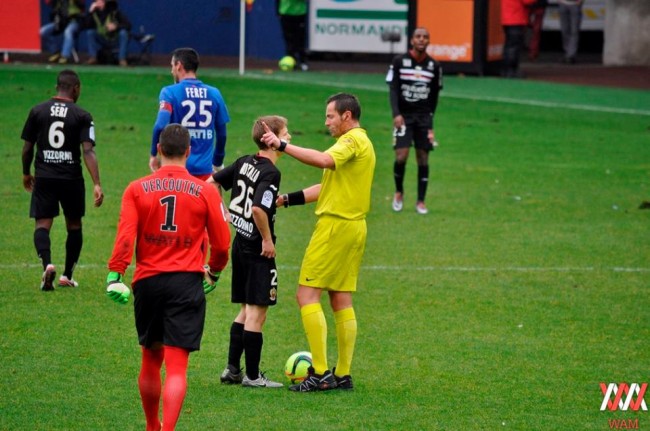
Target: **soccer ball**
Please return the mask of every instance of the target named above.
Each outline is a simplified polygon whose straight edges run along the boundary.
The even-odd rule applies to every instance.
[[[286,56],[282,58],[281,58],[278,64],[280,69],[283,71],[291,71],[295,68],[296,64],[296,62],[294,58],[290,56]]]
[[[301,351],[291,355],[286,362],[285,367],[285,374],[290,381],[290,382],[294,384],[302,382],[308,376],[308,368],[312,366],[312,360],[311,353],[307,351]]]

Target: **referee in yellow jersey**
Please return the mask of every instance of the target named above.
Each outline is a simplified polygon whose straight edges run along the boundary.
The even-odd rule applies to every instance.
[[[367,232],[365,218],[369,210],[371,189],[375,165],[375,155],[373,146],[364,129],[360,127],[361,106],[355,95],[339,93],[327,99],[325,124],[336,141],[335,145],[323,152],[290,144],[280,139],[268,128],[261,140],[274,149],[283,152],[306,164],[323,169],[323,175],[320,183],[296,192],[278,196],[277,205],[287,207],[317,201],[315,212],[318,220],[301,265],[297,298],[313,361],[308,377],[301,383],[290,387],[291,391],[304,392],[354,388],[350,372],[357,332],[357,323],[353,307],[352,294],[356,289],[358,274],[365,246]],[[327,291],[334,314],[338,344],[338,359],[336,367],[330,371],[327,361],[327,324],[321,304],[322,291]]]

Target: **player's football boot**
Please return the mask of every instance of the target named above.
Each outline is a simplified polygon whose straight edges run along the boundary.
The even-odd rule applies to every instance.
[[[48,264],[42,276],[42,279],[40,287],[41,291],[54,291],[54,280],[56,276],[56,272],[54,264]]]
[[[425,205],[424,202],[420,201],[418,201],[416,205],[416,210],[418,214],[422,214],[423,215],[428,213],[428,210]]]
[[[64,275],[63,275],[59,278],[58,285],[60,287],[77,287],[80,285],[75,280]]]
[[[335,378],[331,371],[327,370],[321,375],[316,374],[313,367],[309,367],[307,376],[304,381],[299,384],[290,386],[289,389],[296,392],[304,392],[325,391],[335,389],[337,385]]]
[[[245,374],[241,383],[243,387],[258,387],[275,388],[279,388],[285,386],[281,383],[272,381],[265,376],[264,373],[259,373],[258,378],[253,380],[246,375]]]
[[[336,367],[334,367],[332,371],[332,373],[334,376],[337,385],[337,389],[348,390],[349,390],[353,389],[354,385],[353,384],[352,377],[349,375],[342,376],[340,377],[336,375]]]
[[[241,384],[243,379],[244,374],[242,370],[236,371],[233,366],[228,365],[222,373],[220,377],[221,383],[226,384]]]
[[[396,192],[393,199],[392,206],[393,210],[397,212],[402,211],[403,207],[403,197],[402,193]]]

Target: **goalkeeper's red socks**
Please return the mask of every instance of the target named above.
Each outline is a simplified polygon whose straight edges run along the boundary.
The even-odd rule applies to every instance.
[[[138,381],[142,404],[147,424],[146,431],[160,431],[159,407],[161,392],[161,368],[164,356],[164,350],[160,349],[154,350],[142,347],[142,360],[141,369]]]
[[[164,346],[164,354],[166,375],[163,393],[163,431],[174,430],[179,417],[186,393],[187,387],[187,379],[186,375],[189,357],[189,351],[182,348],[168,346]]]

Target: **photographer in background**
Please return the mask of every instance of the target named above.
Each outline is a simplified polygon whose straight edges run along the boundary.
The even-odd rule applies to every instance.
[[[98,54],[100,48],[112,50],[118,47],[118,62],[120,66],[127,66],[127,52],[131,23],[127,17],[119,8],[116,0],[95,0],[89,8],[89,13],[86,18],[87,40],[90,58],[86,64],[98,64]]]
[[[51,22],[41,27],[40,34],[44,46],[51,54],[47,61],[52,62],[57,62],[60,64],[67,64],[71,59],[73,52],[76,38],[83,20],[83,16],[85,8],[85,0],[45,0],[45,3],[51,6],[50,18]],[[62,43],[60,37],[63,32],[63,38]]]

